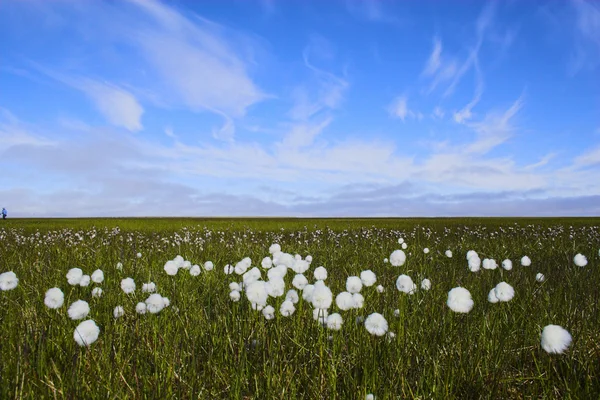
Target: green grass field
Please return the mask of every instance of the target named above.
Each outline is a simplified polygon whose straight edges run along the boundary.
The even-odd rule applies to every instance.
[[[0,222],[0,272],[13,271],[20,280],[15,290],[0,291],[0,398],[49,398],[106,399],[142,398],[257,399],[364,399],[368,393],[379,399],[559,398],[600,399],[600,219],[489,219],[467,218],[463,219],[74,219],[48,220],[10,219]],[[269,279],[260,266],[272,243],[280,243],[283,252],[314,258],[305,275],[312,284],[314,268],[324,266],[329,273],[325,283],[332,290],[334,301],[328,313],[339,312],[344,322],[340,331],[329,330],[313,319],[313,305],[300,297],[293,315],[284,318],[278,310],[286,295],[267,299],[275,309],[275,319],[267,320],[260,311],[253,310],[243,291],[239,303],[229,299],[229,283],[242,281],[242,275],[226,275],[223,267],[249,257],[262,272],[262,280]],[[346,278],[369,268],[378,276],[376,285],[362,288],[363,308],[339,311],[334,296],[345,290]],[[540,345],[541,330],[550,323],[562,326],[572,334],[572,343],[563,354],[547,354]],[[140,290],[146,282],[155,282],[158,293],[170,299],[170,305],[157,314],[136,314],[135,306],[150,296]],[[466,258],[467,250],[475,250],[480,258],[511,259],[514,269],[469,271]],[[468,314],[454,313],[446,304],[449,289],[459,286],[469,289],[475,304]],[[183,268],[169,277],[162,266],[177,255],[199,266],[210,260],[216,267],[195,277]],[[99,338],[87,348],[75,343],[73,330],[85,319],[93,319],[100,328]],[[85,287],[68,285],[66,272],[76,266],[89,276],[96,268],[104,271],[105,281]],[[394,336],[371,336],[360,319],[374,312],[383,314]],[[513,286],[516,294],[510,302],[488,303],[488,292],[503,280]],[[52,310],[44,305],[45,292],[54,286],[64,291],[64,306]],[[406,264],[397,268],[383,261],[400,246],[398,238],[406,240]],[[71,320],[66,310],[79,299],[89,302],[90,314],[82,320]],[[419,289],[411,295],[396,290],[396,280],[401,273],[410,276]],[[135,293],[126,295],[119,285],[127,276],[135,279]],[[572,258],[579,252],[589,260],[585,267],[576,266]],[[116,318],[112,315],[115,306],[123,306],[126,315]],[[431,291],[420,290],[423,278],[431,279]],[[290,269],[285,277],[287,293],[295,273]],[[104,289],[101,298],[91,297],[94,286]],[[530,256],[532,264],[526,267],[519,263],[522,256]],[[536,282],[536,273],[544,273],[546,281]],[[452,259],[443,253],[452,250]],[[375,289],[381,283],[384,293]]]

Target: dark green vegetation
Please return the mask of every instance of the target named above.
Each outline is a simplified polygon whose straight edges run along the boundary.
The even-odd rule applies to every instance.
[[[0,398],[134,398],[363,399],[368,392],[379,398],[567,398],[590,399],[600,397],[600,256],[600,219],[304,219],[121,219],[7,220],[0,225],[0,273],[13,270],[20,280],[18,288],[0,293]],[[364,309],[340,312],[345,319],[341,331],[323,329],[312,319],[312,306],[301,299],[293,316],[283,318],[278,310],[283,298],[268,299],[276,310],[275,320],[267,321],[260,312],[252,311],[244,294],[238,304],[230,301],[228,283],[241,280],[241,276],[224,274],[223,267],[249,256],[256,267],[275,241],[288,253],[314,256],[311,268],[305,275],[312,283],[314,267],[324,265],[330,274],[326,282],[335,295],[344,290],[346,278],[371,268],[386,291],[380,295],[373,287],[363,287]],[[90,302],[90,316],[101,328],[99,339],[88,348],[80,348],[73,339],[73,331],[80,321],[70,321],[66,311],[78,298]],[[570,348],[562,355],[547,355],[540,346],[540,330],[549,323],[564,326],[574,337]],[[136,315],[135,304],[149,296],[140,291],[143,282],[155,281],[158,293],[171,299],[171,306],[156,315]],[[174,278],[165,274],[163,264],[179,254],[193,263],[214,262],[215,270],[193,277],[183,269]],[[476,304],[470,314],[454,314],[445,304],[448,290],[459,285],[469,289]],[[515,268],[470,272],[464,255],[472,248],[483,258],[512,259]],[[395,338],[373,337],[355,319],[373,312],[383,313]],[[64,275],[74,266],[89,274],[99,267],[107,277],[102,284],[71,288]],[[395,280],[402,273],[410,275],[418,286],[423,278],[430,278],[433,289],[409,295],[396,291]],[[489,304],[487,292],[503,280],[514,286],[516,295],[509,303]],[[383,262],[398,245],[399,236],[408,242],[406,265],[397,268]],[[44,292],[58,286],[65,292],[65,305],[56,311],[44,306]],[[120,280],[131,276],[138,286],[134,295],[126,295],[120,288]],[[574,254],[584,253],[590,262],[583,268],[573,265]],[[125,316],[114,320],[112,311],[117,304],[125,307]],[[524,267],[518,263],[523,254],[532,258],[532,266]],[[91,290],[100,285],[104,291],[102,298],[92,298]],[[292,271],[287,272],[285,289],[291,289]],[[535,281],[537,271],[547,276],[544,284]],[[443,255],[446,249],[454,251],[453,259]],[[115,268],[118,261],[124,264],[122,272]],[[334,302],[330,312],[338,312]]]

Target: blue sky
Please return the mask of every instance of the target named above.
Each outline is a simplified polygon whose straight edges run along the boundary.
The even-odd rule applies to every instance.
[[[0,203],[14,216],[108,216],[195,215],[328,216],[600,215],[600,3],[591,0],[551,1],[286,1],[134,1],[2,0],[0,10]]]

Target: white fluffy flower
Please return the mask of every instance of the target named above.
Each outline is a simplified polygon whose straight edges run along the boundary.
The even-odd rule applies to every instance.
[[[270,257],[264,257],[262,261],[261,262],[261,267],[266,270],[266,269],[270,269],[272,266],[273,265],[272,260]]]
[[[423,250],[424,254],[428,254],[430,251],[430,249],[428,248],[424,248]]]
[[[16,288],[19,280],[16,275],[13,271],[9,271],[1,274],[0,275],[0,290],[5,291],[12,290]]]
[[[496,297],[495,291],[495,288],[493,288],[489,291],[488,296],[488,301],[491,303],[496,303],[500,300]]]
[[[92,281],[99,284],[103,282],[104,280],[104,274],[102,270],[98,269],[92,273],[91,278]]]
[[[481,260],[477,254],[471,256],[468,260],[468,266],[470,271],[472,272],[476,272],[480,270],[481,262]]]
[[[363,307],[364,305],[364,297],[362,294],[358,293],[357,293],[352,294],[352,295],[354,306],[355,309],[359,309]]]
[[[328,309],[331,305],[333,301],[333,296],[330,288],[325,285],[323,281],[319,281],[314,285],[314,289],[312,295],[311,300],[313,307],[321,309]]]
[[[537,273],[536,276],[536,281],[541,283],[545,281],[545,277],[544,274],[540,273]]]
[[[292,315],[295,311],[296,310],[294,304],[291,300],[286,300],[281,304],[280,308],[280,312],[283,316],[287,317]]]
[[[288,270],[287,266],[282,264],[268,270],[267,275],[269,279],[273,279],[277,277],[283,279],[286,275]]]
[[[250,302],[263,307],[266,305],[268,294],[265,286],[265,282],[261,281],[255,281],[249,285],[246,289],[246,296]]]
[[[79,346],[88,346],[95,342],[98,338],[100,330],[99,328],[93,320],[87,320],[80,323],[75,329],[73,337]]]
[[[388,329],[388,324],[386,319],[381,314],[377,313],[372,313],[366,318],[365,323],[365,327],[370,334],[378,336],[382,336],[385,335]]]
[[[185,260],[181,266],[182,269],[188,270],[190,269],[192,265],[190,261],[186,260]]]
[[[240,291],[240,285],[236,282],[231,282],[229,285],[229,289],[232,290]]]
[[[228,264],[224,266],[224,273],[227,275],[229,275],[233,273],[234,271],[234,267]]]
[[[296,274],[298,275],[295,275],[292,281],[292,285],[297,289],[302,290],[308,285],[308,281],[306,277],[305,276],[301,274]]]
[[[397,278],[396,285],[397,289],[401,292],[407,293],[408,294],[412,294],[414,293],[416,289],[416,285],[415,285],[410,277],[404,274],[402,274]]]
[[[159,313],[165,306],[163,299],[163,298],[160,294],[156,293],[154,293],[149,296],[145,301],[147,307],[147,311],[153,314]]]
[[[484,259],[482,265],[484,269],[493,270],[495,270],[497,267],[498,266],[495,260],[493,259],[486,259],[488,258]]]
[[[478,256],[477,252],[476,252],[473,250],[469,250],[466,255],[466,257],[467,261],[471,259],[472,257],[477,256]]]
[[[113,315],[115,319],[122,317],[125,313],[124,308],[121,306],[116,306],[113,311]]]
[[[52,309],[57,309],[61,307],[64,303],[64,294],[60,288],[55,287],[48,290],[45,295],[44,304],[48,307]]]
[[[505,282],[500,282],[494,289],[497,299],[502,302],[507,302],[511,300],[514,296],[515,292],[512,286]]]
[[[453,257],[453,254],[451,250],[446,250],[445,253],[446,257],[451,258]]]
[[[369,287],[375,284],[377,279],[375,274],[373,271],[369,270],[361,271],[360,278],[364,286]]]
[[[403,250],[407,249],[407,244],[406,242],[401,244],[401,247]]]
[[[269,280],[265,285],[267,290],[268,295],[272,297],[278,297],[282,296],[285,292],[285,283],[283,279],[278,277]]]
[[[328,315],[328,311],[325,309],[314,308],[316,309],[313,309],[313,319],[315,320],[322,325],[326,325],[326,323]]]
[[[377,398],[372,394],[367,394],[365,398],[365,400],[374,400]]]
[[[274,254],[278,252],[281,252],[281,246],[279,244],[275,243],[269,247],[269,252],[270,254]]]
[[[388,258],[384,258],[383,262],[387,264],[388,262],[389,264],[389,262]]]
[[[85,318],[89,314],[90,308],[87,302],[82,300],[77,300],[69,306],[68,313],[69,317],[73,320],[77,320]]]
[[[403,238],[399,238],[398,240],[398,244],[400,244],[404,243],[404,239]]]
[[[196,277],[194,276],[199,276],[201,272],[201,269],[199,265],[193,265],[189,270],[190,275]]]
[[[327,317],[326,325],[327,323],[327,328],[333,330],[340,330],[343,324],[343,319],[342,317],[339,313],[335,313],[330,315]]]
[[[243,280],[244,286],[248,286],[254,282],[258,281],[261,277],[261,272],[256,266],[249,271],[243,274]]]
[[[512,266],[512,261],[509,259],[505,259],[502,263],[502,268],[508,271],[512,269],[513,265]]]
[[[95,298],[100,298],[102,296],[103,292],[102,288],[98,287],[95,287],[92,291],[92,297]]]
[[[265,307],[264,307],[262,311],[264,317],[268,320],[274,319],[275,315],[275,311],[273,307],[269,305]]]
[[[168,275],[173,276],[177,274],[179,268],[176,262],[172,260],[170,260],[165,263],[164,268],[165,271]]]
[[[229,295],[230,299],[234,302],[238,302],[240,300],[241,296],[239,291],[237,290],[232,290]]]
[[[548,325],[542,330],[541,341],[541,345],[544,350],[549,353],[556,354],[560,354],[564,352],[571,344],[572,338],[571,334],[566,330],[560,326],[556,325]]]
[[[164,307],[169,307],[170,305],[170,299],[166,297],[162,297],[162,302],[163,300]]]
[[[90,277],[89,275],[83,275],[80,280],[79,283],[80,286],[83,287],[87,287],[90,283],[91,278]]]
[[[309,264],[312,263],[313,259],[313,258],[311,255],[307,255],[305,258],[305,259]]]
[[[290,289],[286,294],[285,299],[286,301],[290,301],[294,304],[298,303],[299,299],[299,296],[296,290],[292,289]]]
[[[142,255],[139,251],[136,255],[136,256],[138,259],[142,257]]]
[[[118,270],[122,270],[123,268],[123,264],[120,262],[119,261],[116,265],[116,269]]]
[[[83,275],[83,271],[79,268],[71,268],[66,275],[69,284],[73,286],[78,285]]]
[[[399,317],[400,315],[400,311],[399,309],[395,309],[393,314],[394,314],[395,317]]]
[[[448,293],[447,306],[453,311],[459,313],[467,313],[471,311],[474,305],[470,292],[466,289],[461,287],[452,288]]]
[[[136,312],[139,314],[144,314],[147,312],[147,308],[146,303],[142,302],[138,302],[136,305]]]
[[[337,295],[335,300],[336,302],[337,307],[341,310],[345,311],[354,308],[354,302],[352,294],[348,292],[342,292]]]
[[[151,293],[155,292],[156,288],[156,286],[154,282],[150,282],[148,283],[144,283],[142,286],[142,292],[145,293]]]
[[[377,291],[378,293],[382,293],[385,292],[385,287],[384,289],[383,285],[377,285]]]
[[[316,268],[313,274],[315,279],[318,280],[326,280],[328,276],[327,270],[322,266],[320,266]]]
[[[212,271],[214,268],[214,263],[212,261],[208,261],[204,263],[204,267],[205,271]]]
[[[421,283],[421,288],[426,291],[431,289],[431,283],[429,279],[423,279]]]
[[[314,291],[315,287],[311,284],[307,284],[302,291],[303,292],[302,295],[303,299],[308,302],[312,302],[312,295]]]
[[[531,265],[531,259],[527,256],[523,256],[521,259],[521,265],[526,267]]]
[[[310,267],[310,265],[307,261],[303,260],[298,260],[296,259],[291,266],[292,270],[298,274],[302,274],[307,271]]]
[[[127,294],[130,294],[134,292],[136,287],[134,280],[131,278],[126,278],[122,280],[120,285],[122,290]]]
[[[396,250],[390,254],[389,260],[391,265],[396,267],[404,265],[406,261],[406,257],[405,253],[401,250]],[[402,244],[405,245],[405,243]]]
[[[575,265],[581,267],[582,267],[586,266],[588,262],[587,258],[583,255],[582,254],[578,254],[576,255],[575,255],[573,260]]]
[[[346,290],[351,293],[359,293],[361,290],[363,285],[361,280],[362,279],[356,276],[351,276],[347,278],[346,285]]]

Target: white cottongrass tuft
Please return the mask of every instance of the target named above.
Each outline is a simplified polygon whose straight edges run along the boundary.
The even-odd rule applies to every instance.
[[[247,287],[245,292],[247,297],[250,302],[263,307],[265,306],[267,301],[268,295],[265,285],[265,281],[255,281]]]
[[[367,394],[365,398],[365,400],[374,400],[376,399],[374,395],[372,394]]]
[[[146,314],[147,310],[147,306],[146,303],[142,302],[138,302],[136,305],[136,313],[141,314]]]
[[[526,267],[531,265],[531,259],[527,256],[523,256],[521,259],[521,265]]]
[[[384,258],[383,262],[387,264],[388,262],[389,264],[389,262],[388,258]]]
[[[489,291],[488,296],[488,301],[491,303],[496,303],[500,300],[496,297],[495,288],[493,288]]]
[[[116,269],[118,270],[122,270],[123,268],[123,264],[120,262],[119,261],[116,265]]]
[[[309,264],[312,263],[313,259],[313,258],[311,255],[307,255],[305,258],[305,259]]]
[[[385,292],[385,287],[384,289],[383,285],[377,285],[377,293],[381,293]]]
[[[366,318],[365,323],[365,327],[370,334],[377,336],[381,336],[385,335],[388,329],[388,324],[386,319],[381,314],[377,313],[372,313]]]
[[[142,257],[142,255],[139,251],[136,255],[136,256],[138,259]]]
[[[470,292],[466,289],[461,287],[452,288],[448,293],[447,306],[453,311],[459,313],[467,313],[471,311],[474,305]]]
[[[315,287],[311,284],[307,284],[302,291],[302,297],[305,301],[310,302],[312,302],[312,295]]]
[[[403,238],[399,238],[398,240],[398,244],[403,244],[404,243],[404,239]]]
[[[477,251],[476,253],[474,250],[469,250],[466,255],[466,257],[467,261],[471,259],[471,258],[476,256],[478,257]]]
[[[69,317],[73,320],[77,320],[85,318],[89,314],[90,308],[87,302],[82,300],[77,300],[69,306],[68,313]]]
[[[294,303],[290,300],[285,300],[281,305],[280,307],[280,311],[281,315],[287,317],[293,315],[296,309],[295,308]]]
[[[261,279],[261,271],[256,267],[255,267],[243,274],[242,279],[243,277],[243,282],[245,286],[248,286],[254,282],[255,282]]]
[[[363,307],[364,305],[364,297],[362,294],[358,293],[353,293],[352,296],[354,304],[354,308],[357,309],[359,309]]]
[[[205,271],[212,271],[214,268],[214,263],[212,261],[208,261],[204,263],[204,267]]]
[[[297,273],[301,274],[305,272],[310,268],[310,264],[306,261],[301,259],[296,259],[291,266],[292,270]]]
[[[269,305],[265,307],[264,307],[262,311],[264,317],[268,320],[274,319],[275,315],[275,311],[273,307]]]
[[[95,342],[98,338],[100,332],[99,328],[93,320],[87,320],[80,323],[75,329],[73,337],[79,346],[88,346]]]
[[[116,306],[113,311],[113,315],[115,319],[122,317],[125,313],[124,308],[121,306]]]
[[[78,285],[83,275],[83,271],[79,268],[71,268],[66,275],[69,284],[73,286]]]
[[[229,285],[229,289],[231,290],[240,291],[241,289],[240,284],[239,284],[236,282],[231,282]]]
[[[95,298],[100,298],[102,296],[103,292],[102,288],[98,287],[95,287],[92,291],[92,297]]]
[[[336,330],[336,331],[340,330],[343,324],[343,320],[342,316],[338,313],[330,314],[327,318],[326,325],[327,323],[327,328],[331,330]]]
[[[564,352],[570,345],[572,341],[572,337],[570,333],[566,330],[560,326],[556,325],[547,325],[543,330],[541,336],[541,345],[544,350],[549,353],[554,354],[560,354]]]
[[[122,280],[120,285],[122,290],[127,294],[130,294],[134,292],[136,287],[134,280],[131,278],[126,278]]]
[[[375,284],[377,279],[375,274],[373,271],[369,270],[365,270],[360,273],[360,278],[364,286],[369,287]]]
[[[196,277],[194,276],[199,276],[201,272],[201,269],[199,265],[193,265],[190,269],[189,271],[190,275]]]
[[[481,264],[481,260],[477,254],[473,254],[468,260],[468,266],[470,271],[472,272],[476,272],[480,270]]]
[[[536,276],[536,281],[541,283],[545,281],[545,277],[544,274],[540,273],[537,273]]]
[[[278,297],[282,296],[285,292],[285,283],[283,279],[279,277],[275,277],[267,282],[265,286],[267,290],[268,295],[272,297]]]
[[[400,311],[399,309],[395,309],[393,313],[395,317],[399,317],[400,315]]]
[[[290,289],[286,294],[285,299],[286,301],[290,301],[294,304],[297,304],[299,300],[299,296],[296,290],[292,289]]]
[[[430,249],[428,248],[424,248],[423,250],[424,254],[428,254],[430,251]]]
[[[313,313],[313,319],[317,321],[320,324],[325,326],[328,316],[328,311],[325,309],[314,308]]]
[[[313,307],[320,309],[328,309],[331,305],[333,301],[333,296],[330,288],[325,285],[323,281],[318,281],[314,286],[314,291],[313,289],[311,300]]]
[[[224,267],[224,273],[227,275],[229,275],[233,273],[234,271],[234,267],[228,264]]]
[[[298,290],[302,290],[308,285],[308,281],[306,277],[305,276],[301,274],[296,274],[298,275],[295,275],[292,281],[292,285]]]
[[[170,260],[166,262],[164,266],[164,270],[168,275],[173,276],[177,274],[179,268],[176,262],[172,260]]]
[[[389,260],[391,265],[396,267],[404,265],[406,261],[406,257],[405,253],[401,250],[396,250],[391,253]],[[405,243],[402,244],[405,245]]]
[[[445,253],[446,257],[451,258],[453,257],[453,254],[451,250],[446,250]]]
[[[163,299],[163,298],[160,294],[156,293],[154,293],[149,296],[145,301],[147,307],[147,311],[153,314],[160,313],[158,312],[162,311],[165,306]]]
[[[351,293],[359,293],[361,290],[363,285],[361,280],[362,279],[356,276],[351,276],[347,278],[346,285],[346,290]]]
[[[512,286],[505,282],[500,282],[494,289],[497,299],[502,302],[507,302],[511,300],[514,296],[515,292]]]
[[[509,259],[504,259],[502,263],[502,268],[508,271],[511,270],[512,270],[513,264],[512,266],[512,261]]]
[[[279,244],[275,243],[269,247],[269,252],[270,254],[274,254],[278,252],[281,252],[281,246]]]
[[[154,282],[150,282],[148,283],[144,283],[142,286],[142,292],[145,293],[151,293],[155,292],[156,288],[156,286]]]
[[[407,249],[407,244],[406,242],[401,244],[401,247],[403,250]]]
[[[15,289],[18,285],[19,280],[16,275],[13,271],[10,271],[0,274],[0,290],[5,291],[11,290]]]
[[[98,269],[94,271],[91,276],[91,280],[95,283],[99,284],[103,282],[104,280],[104,274],[102,270]]]
[[[493,259],[486,259],[488,258],[484,259],[482,265],[484,269],[490,270],[494,270],[498,267],[497,262]]]
[[[404,274],[402,274],[397,278],[396,285],[397,289],[401,292],[407,293],[408,294],[412,294],[415,292],[416,286],[410,277]]]
[[[232,290],[229,295],[230,299],[234,302],[238,302],[240,300],[241,296],[239,291],[237,290]]]
[[[266,258],[265,256],[261,262],[261,267],[266,270],[271,268],[273,265],[272,260],[271,258],[267,256]]]
[[[586,266],[588,262],[587,258],[583,255],[582,254],[578,254],[576,255],[575,255],[573,260],[575,265],[579,267],[584,267]]]
[[[170,305],[170,299],[166,297],[162,297],[162,299],[164,307],[169,307]]]
[[[326,280],[328,276],[327,270],[322,266],[320,266],[316,268],[313,274],[315,279],[318,280]]]
[[[423,279],[421,283],[421,287],[422,289],[427,291],[431,289],[431,281],[428,279]]]
[[[192,266],[191,262],[187,260],[186,260],[181,264],[181,268],[187,270],[189,270]]]
[[[79,283],[80,286],[83,287],[87,287],[90,283],[91,279],[89,275],[83,275],[80,280]]]
[[[53,309],[57,309],[61,307],[64,303],[64,294],[60,288],[55,287],[48,290],[45,295],[44,304],[49,308]]]

